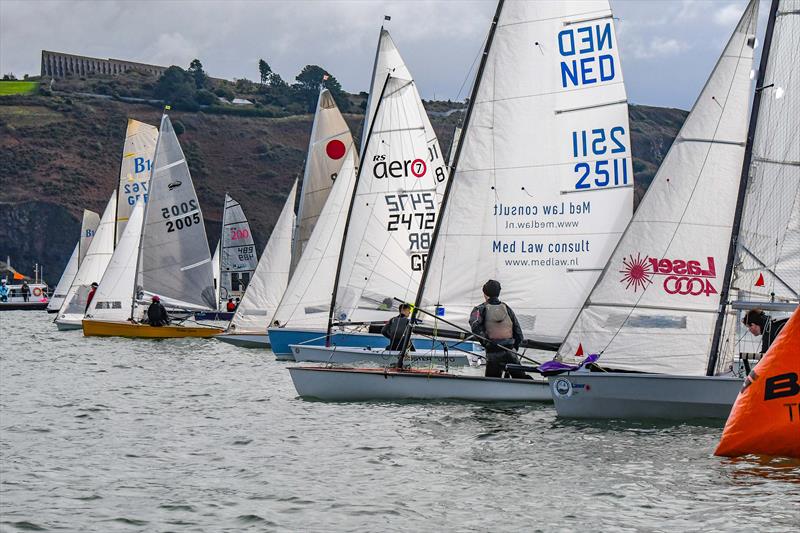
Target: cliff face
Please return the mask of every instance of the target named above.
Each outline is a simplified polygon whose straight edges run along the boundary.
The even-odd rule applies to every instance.
[[[0,257],[11,256],[13,264],[22,272],[31,272],[34,261],[43,265],[47,281],[53,285],[57,282],[78,237],[80,216],[84,208],[101,213],[116,184],[127,117],[157,125],[162,111],[146,104],[134,104],[99,98],[29,97],[0,97]],[[210,243],[214,247],[219,236],[224,194],[228,193],[240,202],[249,220],[258,248],[263,249],[294,179],[301,175],[313,116],[299,115],[280,118],[246,117],[174,111],[169,114],[174,123],[180,122],[186,130],[179,138],[187,158],[203,211]],[[642,195],[686,116],[684,111],[635,106],[630,109],[637,199]],[[446,116],[431,116],[444,154],[448,153],[454,127],[463,114],[453,113]],[[362,115],[345,115],[354,135],[360,135]]]

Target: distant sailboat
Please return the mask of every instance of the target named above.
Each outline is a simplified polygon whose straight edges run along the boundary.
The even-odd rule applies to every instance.
[[[292,231],[295,226],[294,206],[296,201],[297,181],[291,190],[245,293],[225,333],[215,337],[219,340],[242,347],[266,348],[270,346],[267,331],[288,284],[291,258]]]
[[[82,220],[80,237],[72,253],[65,269],[48,303],[47,310],[48,313],[57,313],[61,307],[68,292],[71,287],[80,266],[87,252],[92,239],[95,234],[100,222],[100,215],[94,212],[88,210],[84,210]]]
[[[552,387],[559,416],[605,418],[726,418],[742,384],[742,378],[731,373],[738,326],[735,309],[763,308],[787,311],[796,307],[800,290],[800,257],[797,225],[800,218],[800,151],[796,131],[800,82],[796,72],[796,52],[800,47],[800,2],[772,1],[748,130],[747,122],[758,3],[754,0],[749,5],[599,281],[574,324],[561,353],[567,358],[580,346],[587,353],[601,353],[600,364],[604,367],[645,373],[604,372],[553,378]]]
[[[175,311],[189,312],[215,309],[217,304],[211,261],[202,215],[186,160],[168,116],[163,115],[149,185],[149,197],[145,207],[137,257],[135,286],[131,287],[132,303],[127,321],[87,319],[83,322],[84,336],[116,336],[157,338],[172,337],[209,337],[223,330],[214,327],[174,325],[154,327],[143,322],[151,297],[159,296],[166,307]]]

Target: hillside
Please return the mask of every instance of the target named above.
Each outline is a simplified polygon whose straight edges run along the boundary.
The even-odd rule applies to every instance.
[[[84,207],[101,213],[116,182],[127,117],[158,125],[161,110],[157,105],[73,94],[12,96],[0,97],[0,258],[9,255],[20,270],[28,274],[36,260],[43,265],[47,281],[56,283],[79,234],[79,216]],[[296,114],[274,118],[263,116],[252,117],[202,112],[172,111],[170,117],[186,129],[180,137],[201,202],[211,245],[218,239],[223,198],[226,191],[241,203],[249,219],[259,248],[264,246],[295,177],[301,176],[312,119],[311,114]],[[643,193],[687,114],[683,111],[632,105],[630,112],[637,200]],[[430,110],[437,110],[431,117],[444,153],[448,153],[454,127],[463,115],[459,112],[445,116],[441,111],[453,107],[453,103],[425,102]],[[360,135],[362,113],[345,115],[354,135]]]

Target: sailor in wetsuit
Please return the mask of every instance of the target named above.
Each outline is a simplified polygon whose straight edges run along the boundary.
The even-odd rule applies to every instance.
[[[409,323],[409,316],[411,312],[411,305],[407,303],[401,303],[399,306],[399,314],[388,321],[383,327],[381,331],[382,335],[390,340],[390,344],[385,349],[398,351],[403,349],[404,343],[408,341],[411,333],[411,329]],[[409,351],[415,351],[414,345],[410,343]]]
[[[501,285],[497,280],[488,280],[483,287],[485,302],[473,309],[469,319],[472,332],[488,340],[481,341],[486,351],[486,377],[501,377],[507,364],[520,364],[517,356],[507,350],[517,351],[523,340],[523,336],[520,324],[511,308],[499,300]],[[530,376],[521,371],[510,371],[511,377],[519,379],[526,379]]]
[[[770,316],[766,314],[760,309],[752,309],[745,314],[742,322],[754,336],[762,336],[762,344],[761,353],[766,353],[771,345],[780,333],[783,327],[787,322],[789,318],[772,320]]]
[[[147,313],[148,321],[151,326],[158,327],[169,325],[169,316],[164,306],[161,304],[159,296],[155,295],[152,298],[152,302],[148,308]]]

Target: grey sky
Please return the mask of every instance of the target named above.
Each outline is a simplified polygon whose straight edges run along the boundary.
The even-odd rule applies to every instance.
[[[284,79],[291,81],[305,64],[317,64],[327,69],[351,92],[367,90],[378,32],[385,13],[393,17],[387,26],[418,83],[424,98],[463,99],[469,92],[462,84],[481,47],[496,5],[493,0],[392,0],[380,1],[298,0],[294,1],[100,0],[0,0],[0,73],[38,74],[41,48],[105,58],[110,57],[164,65],[177,64],[185,67],[197,56],[213,77],[257,79],[257,60],[263,57]],[[615,14],[626,85],[631,102],[689,109],[746,5],[745,0],[610,0]],[[760,16],[762,27],[769,4],[762,0]]]

